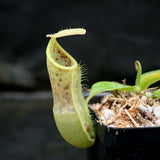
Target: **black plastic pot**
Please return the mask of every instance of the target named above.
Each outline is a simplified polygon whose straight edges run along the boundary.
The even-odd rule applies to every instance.
[[[100,125],[95,119],[96,117],[94,113],[93,112],[91,113],[95,129],[96,135],[96,140],[94,146],[88,149],[88,159],[91,160],[156,160],[160,159],[159,157],[160,151],[160,127],[138,128],[117,128],[109,127],[104,125]],[[105,94],[100,94],[92,99],[90,103],[95,103],[99,101],[104,95]]]

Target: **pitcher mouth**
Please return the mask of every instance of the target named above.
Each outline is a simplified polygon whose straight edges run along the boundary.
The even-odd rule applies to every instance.
[[[74,58],[70,55],[57,43],[56,39],[52,38],[51,38],[48,46],[46,51],[48,59],[50,60],[50,62],[58,68],[67,70],[71,70],[77,67],[78,65],[78,64]]]

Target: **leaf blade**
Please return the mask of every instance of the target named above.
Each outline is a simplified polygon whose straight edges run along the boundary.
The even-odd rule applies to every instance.
[[[101,92],[108,91],[112,91],[116,90],[121,91],[136,91],[137,89],[137,87],[135,86],[131,86],[122,84],[117,82],[101,81],[102,82],[98,82],[92,85],[91,89],[90,94],[86,101],[87,101],[87,104],[91,98],[97,94]]]
[[[143,76],[140,83],[140,89],[141,91],[146,89],[151,85],[159,81],[160,81],[160,70],[156,70],[158,71],[152,71],[148,73],[148,72],[145,74]]]
[[[160,89],[157,89],[156,91],[152,93],[152,97],[155,98],[156,98],[160,97]]]
[[[148,71],[150,72],[143,73],[141,77],[141,81],[148,76],[154,73],[160,73],[160,72],[159,68],[158,70]]]

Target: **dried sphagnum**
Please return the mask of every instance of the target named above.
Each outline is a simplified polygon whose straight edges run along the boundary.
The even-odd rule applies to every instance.
[[[106,94],[106,95],[101,101],[101,103],[94,104],[89,107],[97,114],[97,115],[102,123],[109,126],[122,128],[131,127],[147,127],[160,126],[160,103],[159,99],[153,99],[150,97],[145,96],[147,95],[140,94],[138,95],[132,92],[133,93],[125,92],[120,92],[122,93],[114,94]]]
[[[108,94],[102,99],[101,103],[94,104],[90,106],[92,110],[94,110],[97,115],[102,123],[109,126],[124,128],[129,127],[147,127],[160,126],[160,89],[157,88],[159,87],[151,88],[147,88],[151,85],[156,82],[160,80],[160,70],[156,70],[148,72],[142,74],[142,69],[141,65],[139,61],[135,61],[135,65],[137,72],[137,74],[134,86],[126,85],[124,80],[122,84],[115,82],[111,82],[105,81],[96,83],[92,86],[90,94],[87,100],[88,101],[95,95],[101,92],[108,91],[112,92],[110,93],[112,94]]]

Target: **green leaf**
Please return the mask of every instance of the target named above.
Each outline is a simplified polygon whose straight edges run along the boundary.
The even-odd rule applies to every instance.
[[[148,71],[150,72],[143,73],[141,77],[141,81],[149,75],[153,74],[154,73],[160,73],[160,72],[159,68],[158,70]]]
[[[155,83],[160,80],[160,70],[154,70],[156,71],[152,71],[144,73],[141,78],[140,85],[139,86],[141,91],[146,89],[151,85]]]
[[[135,61],[135,67],[137,71],[136,79],[135,84],[137,86],[141,85],[140,84],[141,77],[142,73],[142,69],[141,65],[139,61]]]
[[[156,90],[156,91],[152,93],[152,97],[155,98],[156,98],[160,97],[160,89]]]
[[[112,91],[116,90],[121,91],[134,91],[134,92],[138,90],[138,87],[136,86],[132,86],[121,84],[117,82],[101,81],[103,82],[98,82],[93,85],[92,85],[91,89],[90,94],[86,101],[87,101],[87,104],[91,98],[97,94],[101,92],[108,91]]]

